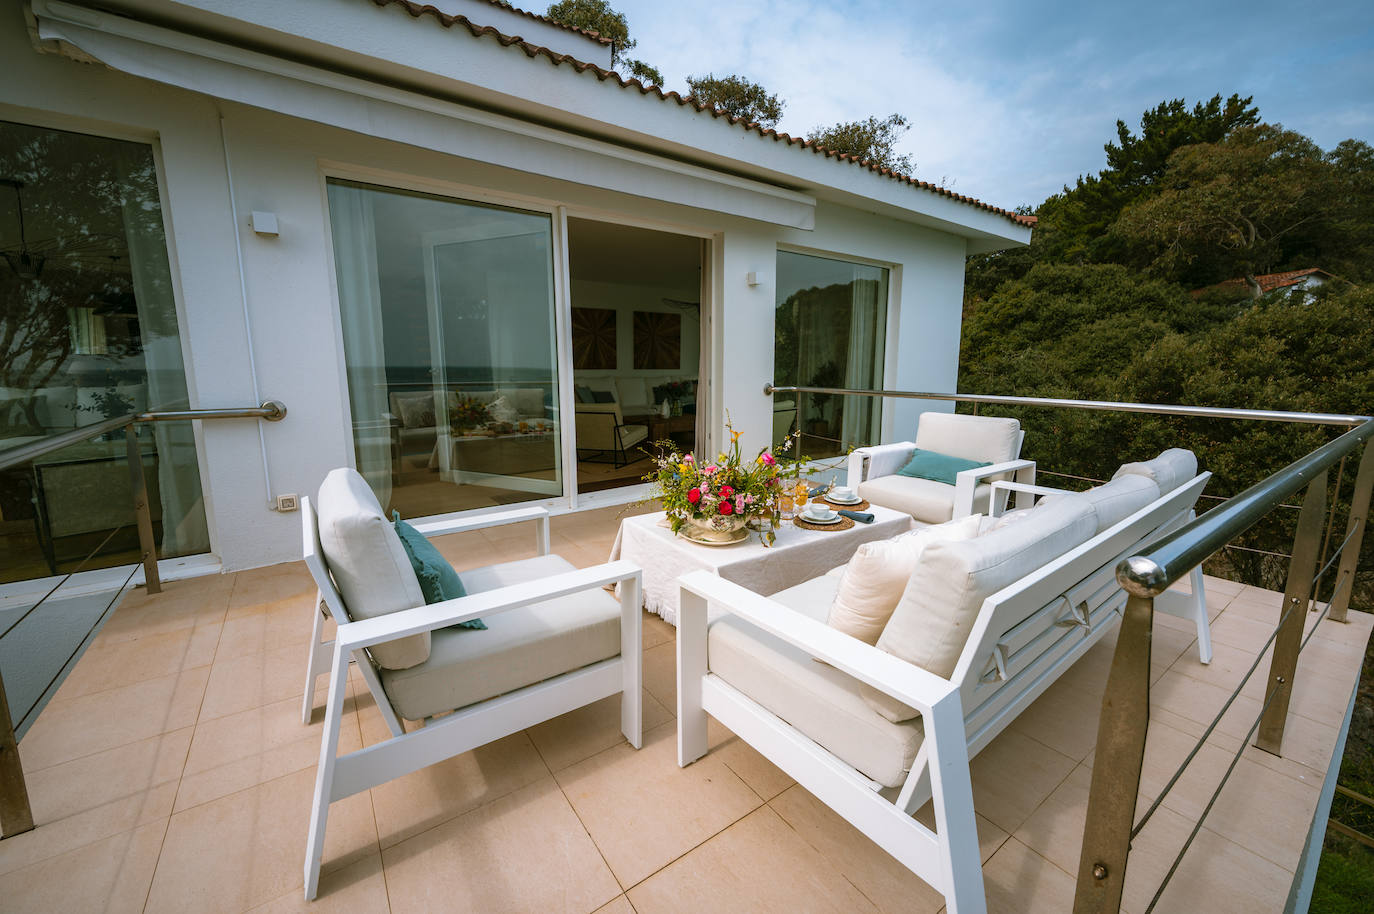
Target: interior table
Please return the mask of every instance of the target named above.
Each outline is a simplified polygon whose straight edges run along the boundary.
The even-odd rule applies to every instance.
[[[766,547],[755,533],[741,543],[725,546],[703,546],[674,535],[663,512],[626,518],[622,521],[609,560],[626,559],[643,568],[642,592],[645,607],[675,625],[679,595],[675,580],[689,571],[706,569],[762,595],[770,595],[818,576],[847,561],[861,544],[890,538],[912,529],[916,525],[908,514],[874,505],[865,511],[874,515],[873,524],[857,523],[849,530],[823,531],[804,530],[785,520],[778,528],[775,544]]]

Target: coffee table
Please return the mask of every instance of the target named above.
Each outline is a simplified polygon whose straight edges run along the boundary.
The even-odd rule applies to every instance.
[[[866,511],[875,515],[873,524],[855,524],[850,530],[816,531],[799,529],[789,521],[779,526],[774,546],[764,546],[756,535],[741,543],[728,546],[702,546],[673,535],[663,512],[626,518],[622,521],[609,560],[626,559],[643,568],[642,592],[645,607],[671,623],[676,624],[679,594],[675,579],[691,570],[706,569],[762,595],[770,595],[818,576],[847,561],[862,543],[891,538],[913,528],[914,522],[908,514],[874,505]]]

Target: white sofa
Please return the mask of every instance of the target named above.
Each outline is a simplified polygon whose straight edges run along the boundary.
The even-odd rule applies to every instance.
[[[984,532],[974,539],[926,545],[893,616],[874,647],[825,624],[844,569],[836,569],[767,598],[702,571],[683,576],[677,635],[679,763],[687,765],[707,752],[706,714],[713,716],[945,896],[949,911],[983,911],[984,905],[968,761],[1115,624],[1127,598],[1115,580],[1116,563],[1187,520],[1210,474],[1198,474],[1191,454],[1168,452],[1155,460],[1122,468],[1115,480],[1087,493],[1059,494],[1013,518],[984,520]],[[1191,596],[1168,592],[1155,603],[1167,612],[1173,603],[1204,606],[1199,573]],[[937,824],[933,831],[911,816],[932,797]]]
[[[920,416],[914,441],[857,448],[849,456],[847,485],[872,503],[911,514],[918,521],[934,525],[957,517],[990,511],[991,481],[1009,477],[1023,483],[1035,482],[1035,462],[1018,459],[1024,436],[1016,419],[927,412]],[[898,472],[909,462],[917,448],[990,464],[958,473],[956,485],[902,475]]]

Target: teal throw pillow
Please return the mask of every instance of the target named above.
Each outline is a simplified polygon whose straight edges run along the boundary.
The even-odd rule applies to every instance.
[[[957,473],[965,470],[989,466],[989,462],[980,462],[920,449],[915,449],[913,456],[906,466],[899,470],[899,474],[911,477],[926,479],[951,485],[955,485]]]
[[[412,526],[400,519],[399,512],[393,512],[394,526],[412,565],[427,605],[465,596],[466,592],[456,571],[429,540]],[[483,630],[488,628],[481,619],[474,619],[466,622],[458,623],[458,627]]]

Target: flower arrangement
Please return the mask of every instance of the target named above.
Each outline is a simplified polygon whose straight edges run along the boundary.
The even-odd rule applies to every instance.
[[[490,417],[487,405],[472,397],[459,395],[451,400],[449,410],[449,416],[450,426],[456,430],[475,428],[480,428],[488,424]]]
[[[660,442],[660,455],[655,459],[656,469],[643,478],[654,484],[653,498],[661,500],[675,535],[687,528],[700,537],[721,542],[733,542],[739,531],[747,526],[759,533],[761,541],[770,546],[776,538],[775,528],[780,521],[779,502],[786,463],[766,447],[751,459],[744,459],[739,444],[740,433],[726,419],[730,440],[729,450],[710,462],[698,461],[692,453],[682,454],[668,441]],[[789,437],[777,450],[782,453],[791,449],[795,438]]]
[[[687,398],[691,393],[691,383],[687,381],[679,380],[668,381],[664,386],[664,391],[666,396],[669,401],[675,404],[682,400]]]

